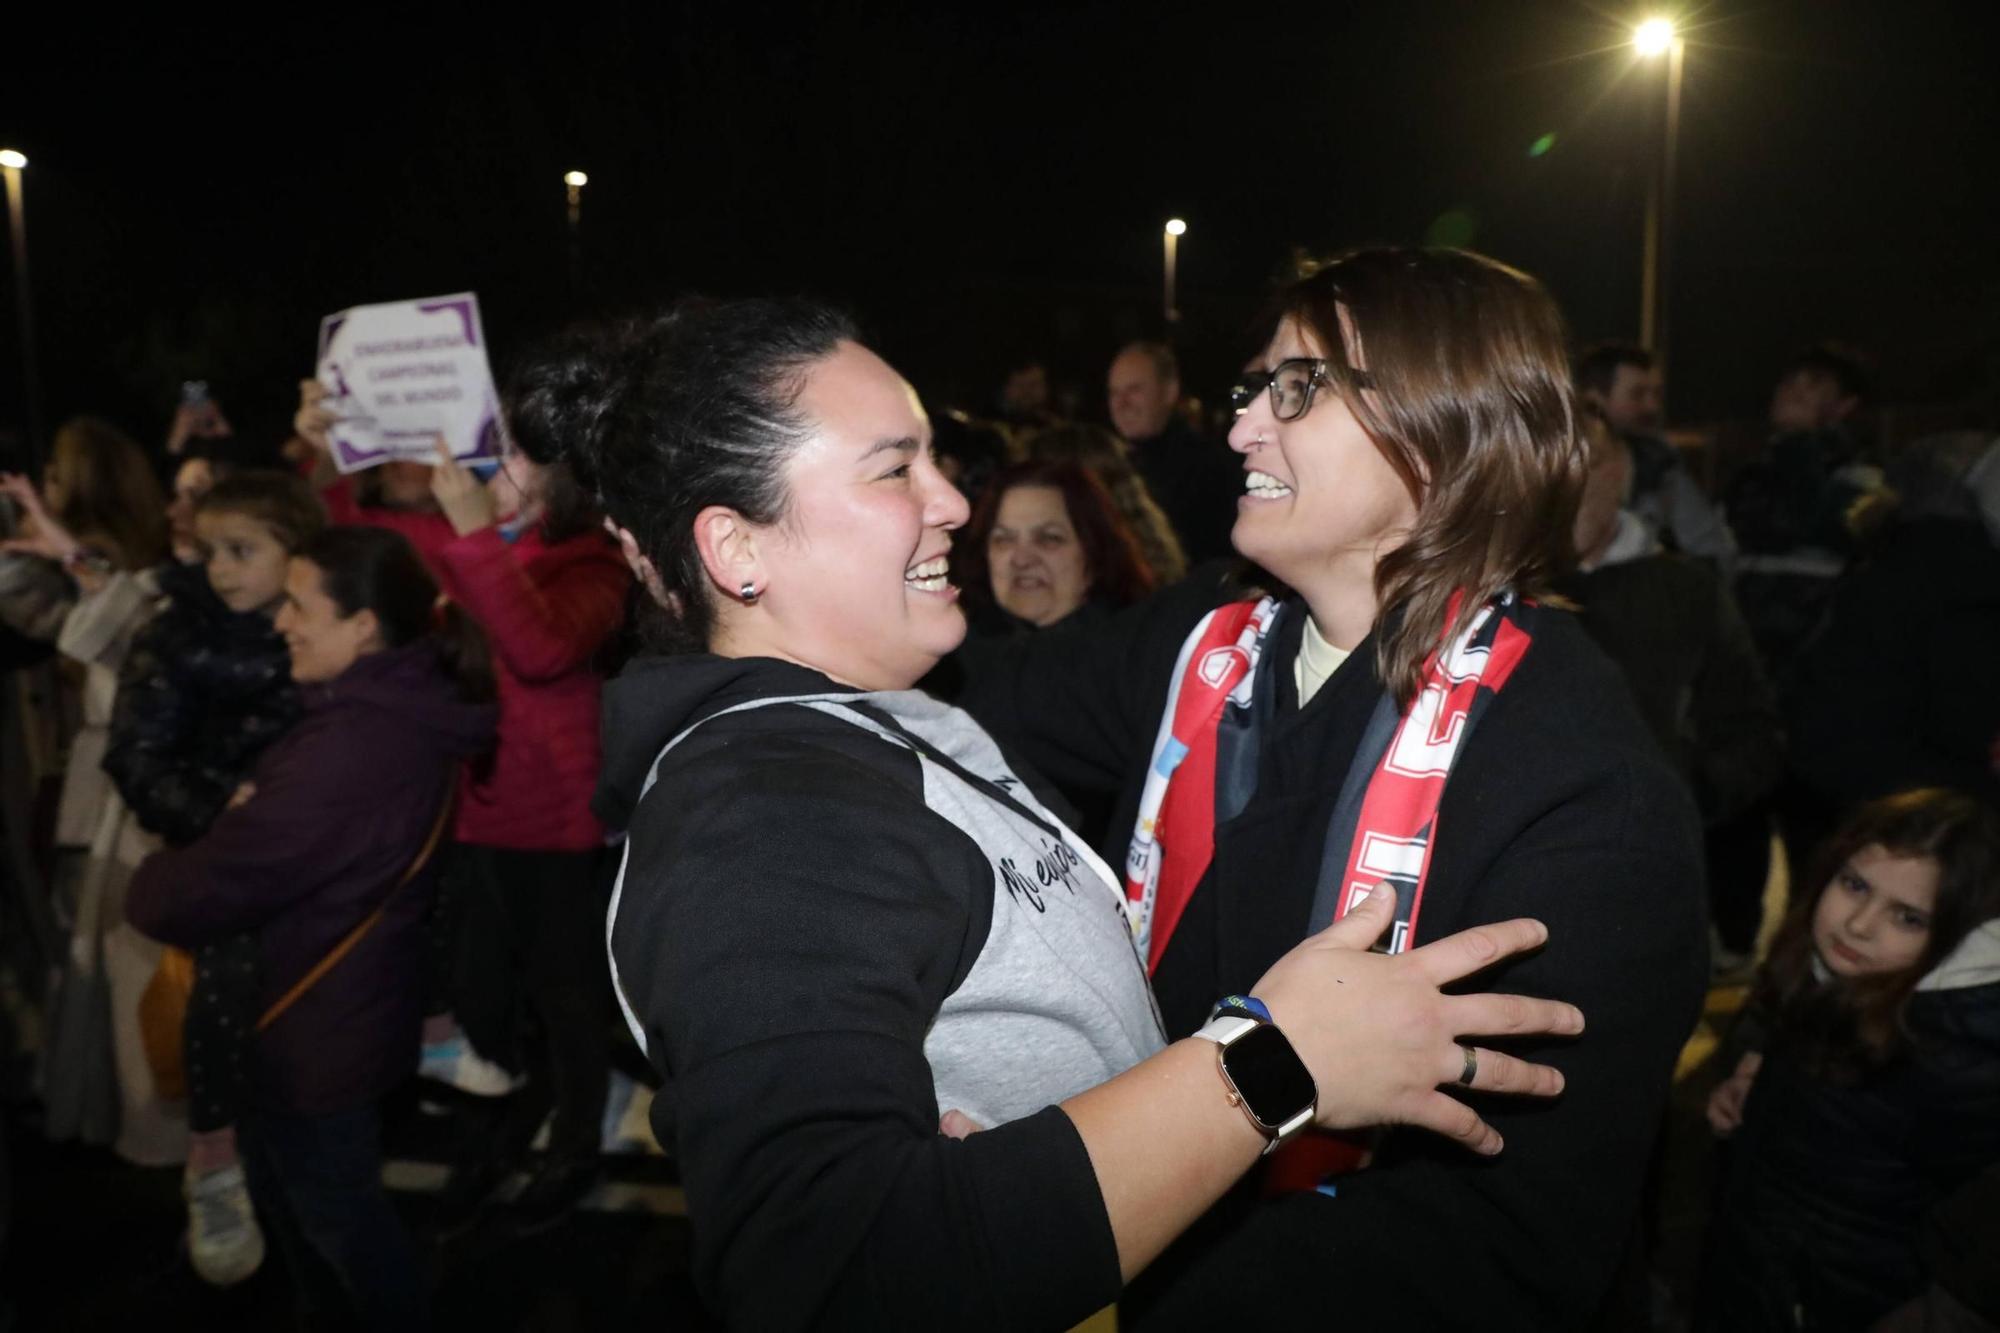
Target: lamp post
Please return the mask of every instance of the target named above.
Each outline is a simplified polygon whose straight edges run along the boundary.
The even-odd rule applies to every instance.
[[[1177,323],[1180,317],[1176,301],[1176,283],[1177,249],[1179,238],[1187,231],[1187,224],[1181,218],[1172,218],[1165,223],[1163,231],[1164,283],[1164,317],[1169,325]]]
[[[580,225],[582,190],[588,182],[588,174],[579,170],[572,170],[565,173],[563,178],[567,195],[568,250],[571,292],[574,297],[580,290]]]
[[[1666,284],[1672,211],[1672,200],[1685,45],[1670,19],[1654,16],[1635,28],[1632,44],[1643,59],[1666,58],[1666,102],[1663,140],[1656,169],[1649,177],[1645,223],[1641,305],[1641,344],[1652,352],[1663,377],[1666,369],[1668,328]]]
[[[29,163],[24,154],[12,149],[0,149],[0,171],[4,176],[10,223],[13,268],[16,282],[17,312],[20,333],[27,437],[27,464],[31,470],[38,470],[40,451],[40,407],[26,241],[22,172]]]

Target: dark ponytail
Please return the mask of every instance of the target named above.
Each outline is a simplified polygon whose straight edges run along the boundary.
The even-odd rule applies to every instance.
[[[726,302],[686,301],[655,317],[563,335],[515,377],[509,419],[518,446],[537,462],[561,462],[597,507],[631,535],[657,570],[669,606],[653,636],[671,651],[705,648],[716,615],[709,582],[693,534],[694,517],[712,504],[732,508],[754,524],[771,524],[782,518],[790,502],[782,481],[782,465],[816,428],[796,407],[810,368],[858,336],[850,319],[810,301],[761,299]]]
[[[397,648],[427,637],[433,641],[439,660],[467,700],[490,703],[497,693],[489,645],[482,630],[463,609],[443,598],[438,586],[407,539],[391,529],[361,526],[337,526],[326,529],[296,553],[319,568],[322,589],[346,618],[366,609],[375,614],[385,648]]]

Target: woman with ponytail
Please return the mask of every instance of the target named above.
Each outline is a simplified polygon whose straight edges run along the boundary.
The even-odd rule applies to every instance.
[[[631,578],[595,507],[560,466],[561,437],[539,429],[537,414],[515,410],[498,475],[483,484],[439,446],[431,487],[454,535],[430,556],[448,591],[482,625],[492,646],[499,705],[498,742],[490,771],[470,772],[462,788],[441,924],[446,956],[441,995],[451,1012],[428,1017],[422,1071],[478,1095],[462,1104],[456,1157],[437,1214],[446,1229],[468,1222],[525,1155],[538,1129],[553,1113],[546,1155],[511,1208],[524,1230],[558,1223],[595,1182],[610,1068],[610,987],[602,933],[607,894],[606,829],[589,808],[599,769],[600,658],[625,619]],[[543,394],[561,358],[544,354],[526,360],[509,389],[514,405]]]
[[[494,682],[483,636],[463,611],[447,602],[406,539],[383,529],[333,527],[310,542],[290,560],[276,622],[303,698],[303,718],[263,753],[238,798],[197,840],[146,859],[128,887],[127,911],[135,926],[156,939],[189,949],[247,932],[256,942],[255,1032],[245,1058],[249,1100],[235,1131],[260,1215],[292,1272],[303,1312],[343,1314],[369,1328],[424,1328],[425,1296],[410,1244],[381,1187],[380,1102],[407,1074],[416,1058],[424,988],[423,922],[431,889],[430,861],[461,765],[493,744]]]

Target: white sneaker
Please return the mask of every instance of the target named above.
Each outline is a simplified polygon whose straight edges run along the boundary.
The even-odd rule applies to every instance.
[[[419,1076],[449,1085],[471,1095],[485,1097],[504,1097],[521,1087],[526,1079],[513,1077],[504,1068],[480,1055],[461,1033],[444,1040],[425,1044],[422,1049],[418,1071]]]
[[[189,1254],[195,1272],[212,1285],[227,1287],[248,1278],[258,1269],[265,1256],[265,1241],[255,1216],[241,1164],[185,1176],[183,1190],[189,1210]]]

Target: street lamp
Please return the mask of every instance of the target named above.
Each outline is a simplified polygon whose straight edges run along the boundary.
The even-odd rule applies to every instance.
[[[31,299],[27,258],[22,172],[28,165],[27,156],[13,149],[0,149],[0,170],[3,174],[8,205],[22,355],[23,380],[27,433],[27,462],[32,470],[38,466],[40,442],[40,412]]]
[[[570,170],[563,175],[567,196],[568,242],[570,278],[572,296],[580,289],[580,242],[579,237],[582,189],[588,182],[588,174],[579,170]]]
[[[1634,31],[1633,46],[1643,60],[1666,56],[1666,110],[1663,141],[1656,170],[1649,179],[1645,222],[1641,314],[1641,344],[1651,351],[1664,377],[1667,351],[1667,317],[1666,276],[1685,44],[1670,19],[1656,16],[1641,23]]]
[[[1164,224],[1163,235],[1164,273],[1164,317],[1169,324],[1177,322],[1179,317],[1176,301],[1176,273],[1178,240],[1187,231],[1187,224],[1181,218],[1171,218]]]

